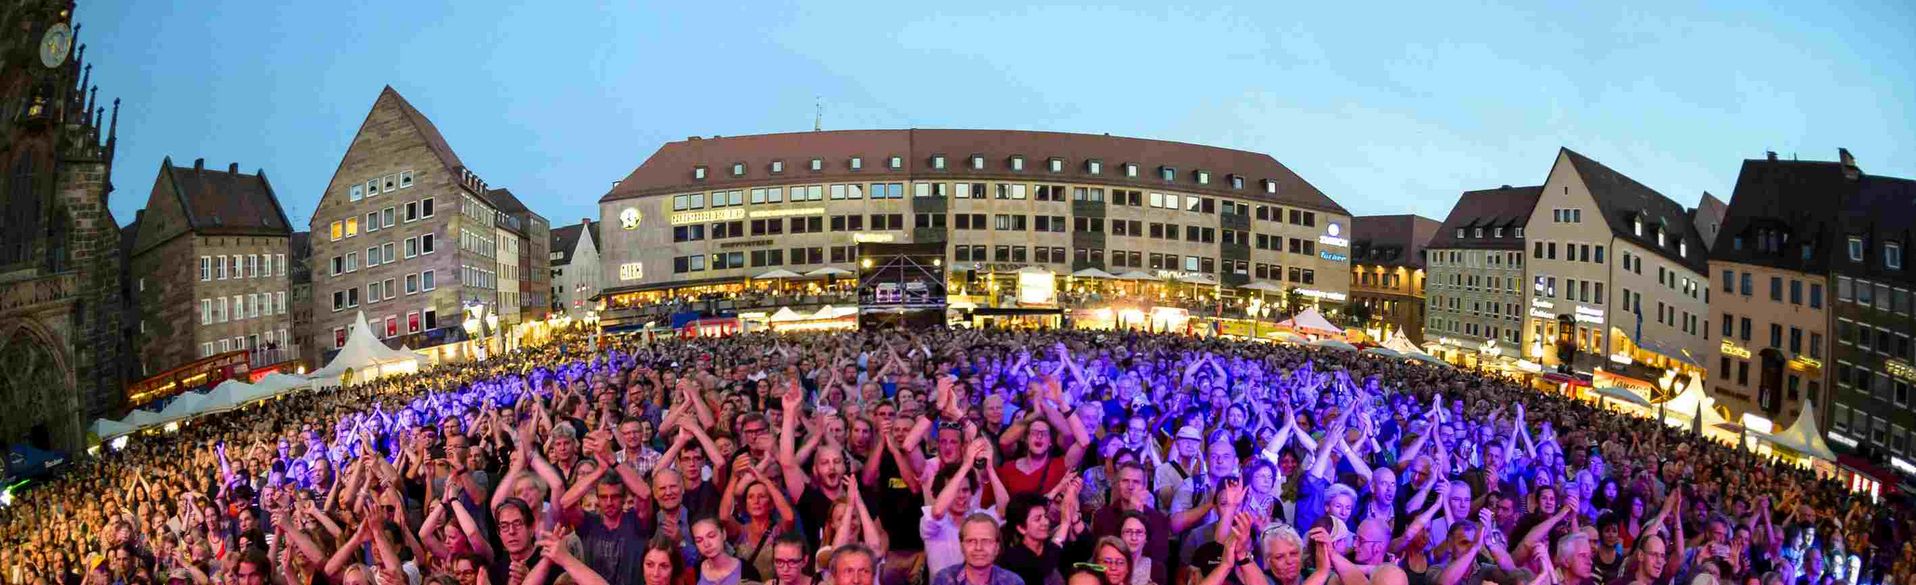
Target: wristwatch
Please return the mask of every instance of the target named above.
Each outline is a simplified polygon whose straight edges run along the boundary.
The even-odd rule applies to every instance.
[[[1235,562],[1235,566],[1243,567],[1243,566],[1252,564],[1252,560],[1250,556],[1246,555]]]

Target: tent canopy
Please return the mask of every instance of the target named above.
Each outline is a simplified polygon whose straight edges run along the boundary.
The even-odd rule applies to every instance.
[[[1286,327],[1318,335],[1339,335],[1343,334],[1343,329],[1333,324],[1314,308],[1299,313],[1278,323],[1279,326]]]
[[[1791,426],[1781,432],[1760,436],[1776,444],[1790,449],[1804,455],[1830,461],[1836,461],[1836,456],[1828,447],[1821,435],[1816,422],[1816,413],[1813,402],[1805,401],[1803,409]]]
[[[1138,270],[1133,270],[1117,275],[1117,278],[1141,281],[1152,281],[1157,280],[1157,277],[1149,273]]]
[[[1105,271],[1095,268],[1086,268],[1072,273],[1070,276],[1080,278],[1098,278],[1107,279],[1116,278],[1115,276]]]
[[[816,277],[825,276],[841,276],[853,274],[851,271],[841,268],[827,266],[809,271],[804,274],[806,276]]]
[[[349,370],[372,369],[375,377],[385,373],[390,368],[396,371],[407,371],[418,368],[418,355],[411,352],[403,352],[387,347],[374,336],[362,312],[358,313],[345,344],[331,362],[308,377],[315,382],[337,379]]]
[[[1283,290],[1281,286],[1264,280],[1257,280],[1238,287],[1242,289],[1262,291],[1265,292],[1280,292]]]
[[[774,269],[753,277],[753,279],[761,280],[768,279],[783,279],[800,277],[801,275],[792,271],[784,269]]]

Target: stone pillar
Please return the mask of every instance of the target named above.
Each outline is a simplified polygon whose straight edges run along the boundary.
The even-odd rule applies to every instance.
[[[120,253],[120,231],[106,204],[110,189],[109,164],[91,156],[76,160],[61,160],[54,196],[57,204],[65,208],[69,219],[71,265],[77,274],[78,282],[72,319],[74,350],[74,378],[79,396],[80,415],[84,421],[111,413],[123,403],[127,371],[128,341],[124,324],[126,265]]]

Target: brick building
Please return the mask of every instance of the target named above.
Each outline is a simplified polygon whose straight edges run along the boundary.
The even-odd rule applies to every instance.
[[[199,359],[231,351],[248,350],[251,366],[258,367],[294,358],[291,318],[288,311],[287,251],[291,228],[263,171],[245,174],[233,162],[225,170],[207,169],[202,158],[189,167],[175,166],[169,157],[160,165],[129,256],[130,272],[136,280],[133,296],[139,320],[135,339],[141,376],[150,375]]]
[[[390,86],[381,91],[345,153],[312,216],[311,261],[314,303],[312,332],[321,362],[344,343],[349,326],[361,311],[376,334],[394,348],[402,344],[418,349],[466,339],[468,334],[460,327],[464,307],[497,310],[496,209],[488,200],[486,183],[460,160],[436,127]]]
[[[517,286],[512,296],[521,322],[544,319],[551,311],[550,288],[551,280],[547,255],[550,248],[550,227],[547,219],[531,210],[507,188],[489,190],[487,196],[499,210],[501,228],[515,236],[510,244],[501,243],[502,250],[508,247],[513,251],[513,260],[510,265],[502,253],[500,260],[501,267],[511,266]],[[505,298],[505,279],[501,278],[501,297]]]

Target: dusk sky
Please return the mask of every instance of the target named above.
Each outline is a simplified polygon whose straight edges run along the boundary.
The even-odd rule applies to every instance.
[[[1105,133],[1232,147],[1271,154],[1358,215],[1412,212],[1441,220],[1462,190],[1542,182],[1558,146],[1576,149],[1690,206],[1707,190],[1728,200],[1741,161],[1774,149],[1782,156],[1832,161],[1847,146],[1868,174],[1916,177],[1916,5],[1909,2],[1417,2],[1252,2],[1237,6],[1182,8],[1149,3],[1047,7],[992,1],[774,4],[767,2],[150,2],[81,0],[77,19],[103,102],[124,98],[112,209],[122,224],[144,205],[161,157],[265,170],[296,228],[304,229],[343,152],[382,86],[390,84],[437,124],[463,160],[494,186],[508,187],[557,226],[597,215],[596,199],[665,142],[688,137],[810,130],[818,99],[825,129],[988,128]]]

